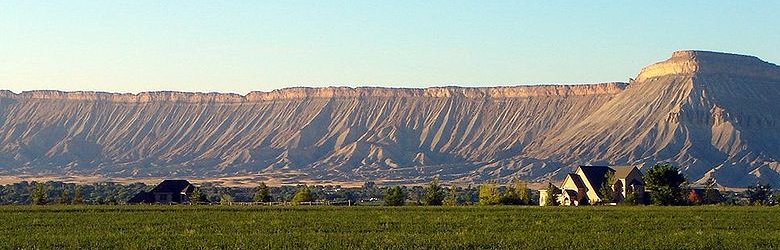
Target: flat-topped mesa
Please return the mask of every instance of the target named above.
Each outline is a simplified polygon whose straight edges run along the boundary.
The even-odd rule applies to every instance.
[[[450,97],[459,96],[467,98],[509,98],[543,96],[562,96],[608,94],[615,94],[620,92],[628,85],[624,83],[614,82],[608,83],[572,85],[548,85],[493,87],[441,87],[419,88],[398,88],[364,87],[353,88],[349,87],[338,87],[316,88],[299,87],[276,90],[269,92],[250,92],[245,98],[249,101],[262,101],[286,99],[315,98],[364,97]]]
[[[309,98],[343,98],[366,97],[449,97],[458,96],[468,98],[510,98],[540,96],[568,96],[606,94],[612,95],[620,92],[627,87],[627,83],[610,83],[571,85],[547,85],[500,87],[481,87],[477,88],[459,87],[403,88],[361,87],[356,88],[346,87],[334,87],[314,88],[302,87],[288,88],[266,92],[254,91],[244,96],[237,94],[221,93],[178,92],[172,91],[144,92],[137,94],[82,91],[70,92],[51,90],[26,91],[18,94],[8,91],[0,91],[0,97],[20,99],[74,100],[79,101],[98,101],[128,103],[166,102],[197,103],[236,103]]]
[[[667,60],[650,65],[642,69],[635,81],[642,81],[651,78],[670,75],[717,74],[730,75],[742,77],[759,78],[780,79],[780,66],[766,62],[754,56],[705,51],[684,50],[673,52],[672,57]]]

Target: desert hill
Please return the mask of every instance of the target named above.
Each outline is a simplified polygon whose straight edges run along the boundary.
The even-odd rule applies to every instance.
[[[671,161],[683,166],[689,178],[695,180],[712,177],[725,186],[743,186],[760,180],[780,185],[780,133],[777,122],[780,112],[775,100],[780,94],[780,67],[750,56],[698,51],[678,51],[669,60],[648,66],[630,83],[616,83],[475,88],[443,87],[420,89],[374,88],[293,88],[243,95],[214,93],[152,92],[133,94],[86,92],[32,91],[17,94],[0,90],[0,175],[40,174],[61,175],[98,175],[122,177],[221,176],[262,176],[294,181],[300,180],[335,181],[389,180],[417,182],[436,176],[448,181],[476,182],[517,177],[537,181],[558,178],[575,164],[596,163],[645,165],[660,161]]]

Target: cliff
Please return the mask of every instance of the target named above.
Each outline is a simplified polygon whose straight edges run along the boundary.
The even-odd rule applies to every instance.
[[[201,93],[166,91],[156,92],[143,92],[138,94],[120,93],[92,92],[87,91],[69,92],[50,90],[44,90],[28,91],[18,94],[5,90],[0,93],[0,97],[20,99],[66,100],[79,101],[101,101],[123,103],[171,102],[188,103],[244,103],[280,100],[315,98],[333,98],[384,97],[390,98],[425,97],[447,98],[452,97],[475,98],[511,98],[545,96],[559,96],[563,97],[579,95],[612,94],[618,93],[625,88],[626,83],[603,83],[601,84],[566,85],[548,85],[474,88],[458,87],[436,87],[420,89],[404,88],[360,87],[356,88],[346,87],[337,87],[315,88],[301,87],[289,88],[267,92],[253,91],[246,95],[222,93]]]
[[[645,67],[631,85],[619,83],[472,88],[458,87],[439,87],[420,89],[362,87],[292,88],[243,95],[216,93],[150,92],[127,94],[92,92],[30,91],[17,94],[0,90],[0,175],[38,174],[99,175],[122,177],[218,177],[252,175],[285,180],[350,181],[383,180],[421,182],[435,176],[447,181],[478,182],[519,177],[527,180],[542,181],[559,178],[577,164],[632,164],[646,166],[661,160],[680,164],[690,179],[701,180],[712,177],[725,186],[742,186],[760,180],[780,185],[780,132],[777,121],[780,115],[775,99],[780,95],[780,68],[755,57],[703,51],[678,51],[667,60]]]

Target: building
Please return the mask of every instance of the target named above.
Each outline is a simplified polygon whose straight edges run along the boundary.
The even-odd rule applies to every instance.
[[[196,187],[186,180],[165,180],[148,192],[142,191],[129,200],[128,203],[160,203],[164,204],[177,203],[184,203],[189,202],[189,198],[195,188]]]
[[[611,176],[612,181],[609,185],[613,191],[613,196],[610,202],[622,202],[628,195],[636,193],[638,199],[641,199],[645,192],[644,187],[643,176],[641,172],[638,168],[631,166],[617,166],[613,167],[603,166],[579,166],[574,173],[567,174],[560,186],[553,188],[556,190],[540,190],[540,205],[544,206],[549,192],[553,192],[553,196],[559,205],[575,206],[601,203],[604,199],[601,189],[608,176]]]

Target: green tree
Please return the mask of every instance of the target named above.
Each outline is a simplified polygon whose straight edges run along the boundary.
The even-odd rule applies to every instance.
[[[544,205],[547,206],[556,206],[560,205],[557,199],[556,195],[560,193],[561,191],[556,186],[551,183],[548,184],[547,192],[545,197],[545,201]]]
[[[644,180],[648,189],[651,190],[651,200],[654,205],[675,205],[683,203],[686,197],[683,197],[682,184],[686,182],[684,175],[680,172],[678,168],[668,163],[661,163],[653,166],[648,170],[644,177]]]
[[[768,184],[758,184],[749,187],[745,192],[748,198],[751,205],[768,205],[771,203],[772,187]]]
[[[515,188],[519,198],[522,205],[530,205],[531,203],[530,193],[526,182],[520,180],[516,180],[515,183]]]
[[[201,192],[200,188],[196,187],[193,190],[193,191],[190,196],[190,204],[195,205],[205,201],[206,199],[205,195]]]
[[[720,194],[721,193],[716,190],[716,184],[714,179],[712,178],[708,178],[706,182],[704,183],[705,191],[703,199],[704,204],[714,204],[722,202],[723,198]]]
[[[501,200],[501,195],[496,185],[491,183],[487,183],[479,186],[479,205],[495,205],[500,204]]]
[[[438,206],[442,205],[443,198],[444,194],[442,188],[439,184],[438,178],[434,178],[425,189],[425,195],[424,200],[426,205],[433,206]]]
[[[291,202],[295,205],[299,205],[304,202],[313,202],[314,198],[310,189],[307,185],[303,185],[297,192],[294,196]]]
[[[388,188],[384,196],[384,201],[386,206],[403,206],[406,200],[406,192],[399,186],[393,186],[395,187]]]
[[[31,204],[36,205],[45,205],[48,199],[48,191],[46,185],[43,183],[37,182],[34,186],[30,196],[31,198]]]
[[[639,195],[635,192],[630,192],[632,193],[627,194],[625,198],[620,204],[623,205],[637,205],[640,203],[640,199]]]
[[[74,197],[72,201],[72,204],[76,205],[81,204],[83,204],[84,200],[83,199],[82,187],[78,185],[75,188]]]
[[[268,188],[264,182],[260,182],[255,192],[254,199],[255,202],[268,202],[272,201],[272,196],[271,198],[270,192]]]
[[[58,204],[69,204],[70,202],[70,195],[69,190],[67,187],[63,187],[63,189],[58,198],[57,201]]]
[[[233,198],[230,194],[226,193],[222,193],[220,196],[220,204],[223,205],[229,205],[233,202]]]
[[[610,171],[606,171],[604,178],[604,180],[601,185],[599,191],[601,195],[601,203],[609,203],[613,202],[614,198],[614,193],[613,184],[615,183],[615,179],[614,172]]]
[[[117,205],[118,203],[118,202],[115,195],[111,194],[110,194],[106,197],[105,202],[105,204],[112,205]]]
[[[457,206],[461,205],[465,202],[461,194],[462,193],[457,190],[457,188],[453,186],[449,191],[447,197],[444,199],[443,204],[449,206]]]

